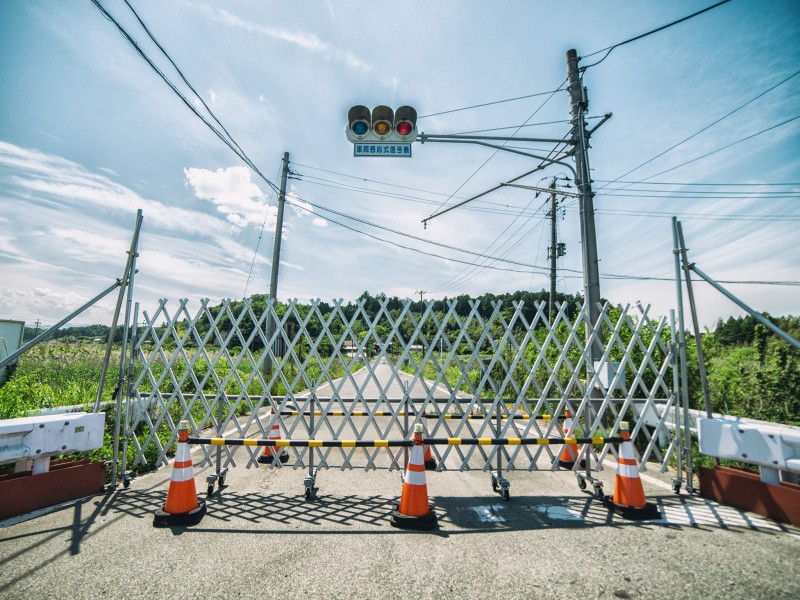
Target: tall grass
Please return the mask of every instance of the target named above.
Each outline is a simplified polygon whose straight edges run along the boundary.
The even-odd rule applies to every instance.
[[[44,408],[89,404],[95,402],[105,350],[105,345],[87,342],[76,343],[50,342],[33,347],[21,357],[10,379],[0,389],[0,419],[21,417]],[[102,401],[110,400],[118,377],[119,348],[113,350]]]

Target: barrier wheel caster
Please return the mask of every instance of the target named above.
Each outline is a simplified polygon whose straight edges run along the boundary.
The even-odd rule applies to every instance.
[[[674,481],[672,487],[673,492],[677,494],[679,494],[681,490],[681,482],[679,481]]]
[[[579,489],[584,490],[587,488],[587,484],[585,478],[579,475],[578,475],[577,479],[578,481],[578,485]]]
[[[594,484],[594,497],[601,500],[605,497],[604,496],[603,489],[601,484]]]
[[[310,500],[311,498],[311,490],[308,488],[306,488],[304,492],[304,496],[306,500]]]
[[[225,476],[223,475],[224,476],[220,476],[218,482],[218,488],[222,488],[224,485],[225,480]]]
[[[124,477],[123,480],[123,488],[125,488],[125,489],[129,488],[131,483],[131,479],[128,477]]]
[[[507,488],[503,488],[502,493],[502,498],[505,502],[510,500],[510,490]]]
[[[497,492],[498,487],[497,484],[496,480],[493,479],[491,484],[493,492]]]

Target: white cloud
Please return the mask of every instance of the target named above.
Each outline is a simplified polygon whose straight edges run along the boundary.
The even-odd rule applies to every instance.
[[[223,9],[216,9],[203,5],[202,9],[213,19],[232,27],[239,28],[249,32],[267,36],[274,39],[290,44],[311,52],[319,54],[327,60],[336,60],[355,70],[366,71],[371,70],[371,66],[351,53],[335,48],[312,33],[270,27],[247,21]]]
[[[224,214],[229,221],[239,228],[260,224],[264,221],[266,212],[268,223],[272,223],[273,230],[275,219],[271,213],[276,209],[267,206],[266,197],[262,190],[252,181],[250,169],[244,167],[235,166],[224,169],[220,168],[215,171],[192,167],[184,169],[187,184],[191,187],[198,198],[212,202],[220,213]]]
[[[20,189],[48,201],[84,210],[90,205],[92,211],[100,210],[112,213],[130,214],[141,208],[146,216],[148,225],[187,233],[204,235],[219,228],[220,222],[211,215],[164,204],[160,202],[143,198],[128,188],[114,182],[106,177],[90,172],[80,165],[60,157],[0,141],[0,166],[16,174],[6,179],[12,192],[18,195]]]
[[[108,257],[121,257],[125,255],[126,248],[129,244],[129,240],[116,236],[103,235],[84,229],[69,229],[54,227],[50,227],[48,233],[49,238],[66,254],[81,261],[88,262],[104,263],[108,261]]]
[[[54,323],[86,303],[90,296],[61,289],[54,290],[48,287],[36,287],[28,289],[14,289],[3,286],[0,290],[0,313],[10,315],[14,318],[31,322],[38,318],[50,319]],[[101,319],[106,320],[105,313],[112,308],[107,297],[78,318],[79,322],[87,323],[95,319]]]

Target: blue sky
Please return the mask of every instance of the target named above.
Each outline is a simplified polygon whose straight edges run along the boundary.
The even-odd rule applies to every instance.
[[[266,177],[277,184],[282,154],[289,151],[293,175],[283,234],[278,298],[355,300],[362,292],[425,298],[548,289],[546,196],[508,188],[421,225],[421,220],[442,208],[520,175],[537,165],[529,158],[464,144],[414,144],[412,159],[355,158],[343,132],[350,105],[409,104],[418,109],[420,130],[430,134],[505,128],[494,134],[554,138],[567,136],[569,107],[566,91],[427,117],[459,108],[556,90],[566,78],[565,53],[574,47],[588,66],[604,55],[588,55],[706,7],[712,2],[393,2],[129,1],[229,132]],[[177,97],[90,1],[7,1],[0,3],[0,318],[53,323],[107,287],[122,271],[137,209],[144,211],[135,299],[152,314],[159,298],[221,299],[268,291],[276,212],[275,195]],[[605,112],[614,114],[593,136],[591,149],[602,295],[615,303],[650,303],[654,315],[666,315],[677,303],[672,281],[611,278],[609,274],[670,278],[674,275],[670,216],[681,218],[693,262],[715,279],[727,281],[800,281],[800,118],[800,84],[800,6],[793,0],[762,2],[735,0],[691,20],[619,48],[585,73],[591,127]],[[731,283],[726,286],[752,307],[775,314],[800,314],[800,287]],[[559,262],[561,292],[582,291],[577,204],[567,199],[558,232],[568,251]],[[187,98],[191,93],[121,0],[101,2]],[[703,324],[742,311],[704,283],[696,286]],[[110,296],[76,322],[109,322],[114,300]],[[538,186],[567,171],[559,166],[534,173],[520,182]],[[429,245],[423,239],[507,259],[475,263],[476,255]],[[693,135],[761,94],[757,99],[685,142]],[[422,239],[376,229],[352,217]],[[675,149],[628,173],[676,144]],[[533,144],[545,154],[552,146]]]

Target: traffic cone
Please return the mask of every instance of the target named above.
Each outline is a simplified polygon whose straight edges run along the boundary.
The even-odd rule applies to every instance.
[[[436,528],[438,523],[436,515],[428,504],[428,500],[424,461],[423,438],[423,425],[419,422],[415,427],[415,432],[413,438],[413,445],[405,474],[403,489],[400,501],[393,512],[391,522],[393,526],[406,529],[430,530]]]
[[[431,448],[429,445],[424,445],[424,460],[425,470],[435,470],[437,466],[437,462],[433,456]],[[424,427],[424,434],[427,439],[428,434],[426,424]],[[423,412],[423,418],[427,420],[427,414]]]
[[[276,457],[280,462],[285,464],[288,460],[289,456],[285,449],[274,446],[265,446],[263,452],[257,459],[260,464],[272,464]],[[275,419],[267,439],[274,440],[280,440],[281,438],[279,425],[277,419]],[[274,411],[271,411],[269,415],[274,416]]]
[[[166,501],[163,507],[155,513],[153,525],[159,527],[182,525],[193,525],[199,523],[206,511],[206,506],[204,500],[198,500],[195,485],[192,461],[188,444],[189,432],[189,421],[181,421],[179,425],[179,435],[172,475]]]
[[[572,470],[573,469],[579,453],[577,443],[572,443],[568,444],[564,443],[561,454],[560,454],[558,463],[561,468]],[[562,433],[566,436],[572,427],[573,423],[571,412],[566,409],[564,421],[562,428]],[[585,461],[581,460],[581,468],[583,468]]]
[[[646,501],[643,488],[639,474],[638,463],[630,436],[628,422],[620,422],[620,436],[623,440],[619,450],[617,472],[615,478],[613,497],[609,496],[604,498],[604,503],[608,509],[626,519],[639,520],[657,519],[661,516],[657,506]]]

